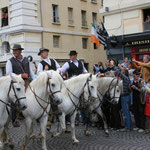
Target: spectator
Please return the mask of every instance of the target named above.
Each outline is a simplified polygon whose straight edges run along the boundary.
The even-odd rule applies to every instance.
[[[8,24],[8,13],[7,9],[3,9],[2,12],[2,23],[1,27],[9,25]]]
[[[133,73],[135,69],[132,68],[132,63],[130,61],[128,65],[129,78],[131,80],[133,80]]]
[[[116,71],[116,75],[122,79],[123,83],[123,92],[121,96],[121,103],[122,109],[125,119],[125,128],[120,130],[121,131],[130,131],[131,129],[131,119],[129,107],[130,107],[130,81],[128,71],[129,70],[123,69],[121,73],[121,70],[117,69]]]
[[[133,78],[135,79],[131,80],[132,96],[131,100],[132,98],[133,100],[133,111],[135,122],[136,128],[134,128],[134,130],[138,130],[138,132],[144,132],[145,128],[145,120],[144,111],[145,105],[142,104],[141,101],[140,95],[141,81],[139,77],[140,73],[136,71],[133,72]]]
[[[147,15],[147,17],[145,21],[145,22],[149,23],[150,21],[150,15]]]
[[[145,91],[146,92],[145,97],[146,104],[145,105],[145,113],[148,123],[148,129],[145,133],[147,134],[150,133],[150,77],[147,84],[146,87],[142,81],[143,87],[143,91]]]
[[[126,69],[128,68],[128,63],[129,65],[128,58],[129,57],[125,57],[124,61],[125,62],[121,64],[122,67]]]
[[[143,59],[143,63],[135,60],[135,59],[132,60],[133,64],[132,62],[134,68],[138,70],[140,70],[140,77],[144,79],[146,83],[147,81],[148,83],[148,80],[150,76],[150,56],[148,55],[144,55]],[[136,63],[139,65],[138,67],[136,64]]]

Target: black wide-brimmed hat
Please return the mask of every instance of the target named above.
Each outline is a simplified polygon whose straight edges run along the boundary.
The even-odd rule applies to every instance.
[[[49,50],[45,48],[40,48],[39,51],[38,55],[42,54],[40,53],[44,51],[50,52],[49,51]]]
[[[75,50],[71,50],[73,51],[70,51],[69,55],[72,56],[73,55],[77,55],[78,54]]]
[[[14,44],[13,48],[11,49],[14,50],[24,50],[24,48],[22,48],[20,44]]]

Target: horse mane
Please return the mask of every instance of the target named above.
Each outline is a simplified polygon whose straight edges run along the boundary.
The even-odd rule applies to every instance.
[[[75,82],[84,80],[88,78],[90,74],[88,73],[86,74],[81,74],[77,76],[74,76],[69,79],[64,81],[67,85],[69,81],[69,83],[72,82],[74,83]]]

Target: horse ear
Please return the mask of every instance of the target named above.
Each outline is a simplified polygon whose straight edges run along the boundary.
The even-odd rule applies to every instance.
[[[52,78],[52,70],[48,70],[50,71],[45,71],[48,77],[48,78]]]
[[[92,75],[91,72],[89,78],[88,76],[88,81],[91,81],[92,79]]]
[[[13,81],[13,82],[17,82],[15,77],[12,75],[10,75],[10,76]]]

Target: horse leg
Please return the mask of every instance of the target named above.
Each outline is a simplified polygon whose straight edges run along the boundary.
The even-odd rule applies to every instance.
[[[31,126],[32,122],[31,118],[26,118],[25,121],[25,125],[26,133],[23,146],[23,150],[26,150],[26,146],[28,141],[30,137],[31,130]]]
[[[46,141],[46,128],[48,117],[48,115],[46,115],[46,116],[42,118],[40,122],[41,134],[42,146],[42,150],[47,150]]]
[[[73,115],[71,117],[71,121],[72,135],[72,139],[74,143],[78,143],[80,142],[76,139],[75,132],[75,120],[77,112],[76,110]]]
[[[86,118],[85,125],[84,134],[87,136],[91,135],[90,134],[88,126],[89,128],[90,116],[89,110],[85,110],[87,111],[85,116]]]
[[[65,114],[63,113],[60,117],[59,115],[60,127],[61,127],[59,131],[57,130],[58,131],[54,134],[53,135],[54,137],[58,136],[64,132],[66,131],[66,127],[65,118]]]
[[[103,113],[101,108],[99,108],[101,107],[97,108],[96,112],[100,115],[103,121],[104,125],[104,130],[105,134],[107,134],[108,136],[109,133],[107,124],[105,115]]]
[[[4,129],[5,128],[1,126],[0,129],[0,150],[4,149],[3,148],[3,140],[4,138],[2,134]]]

